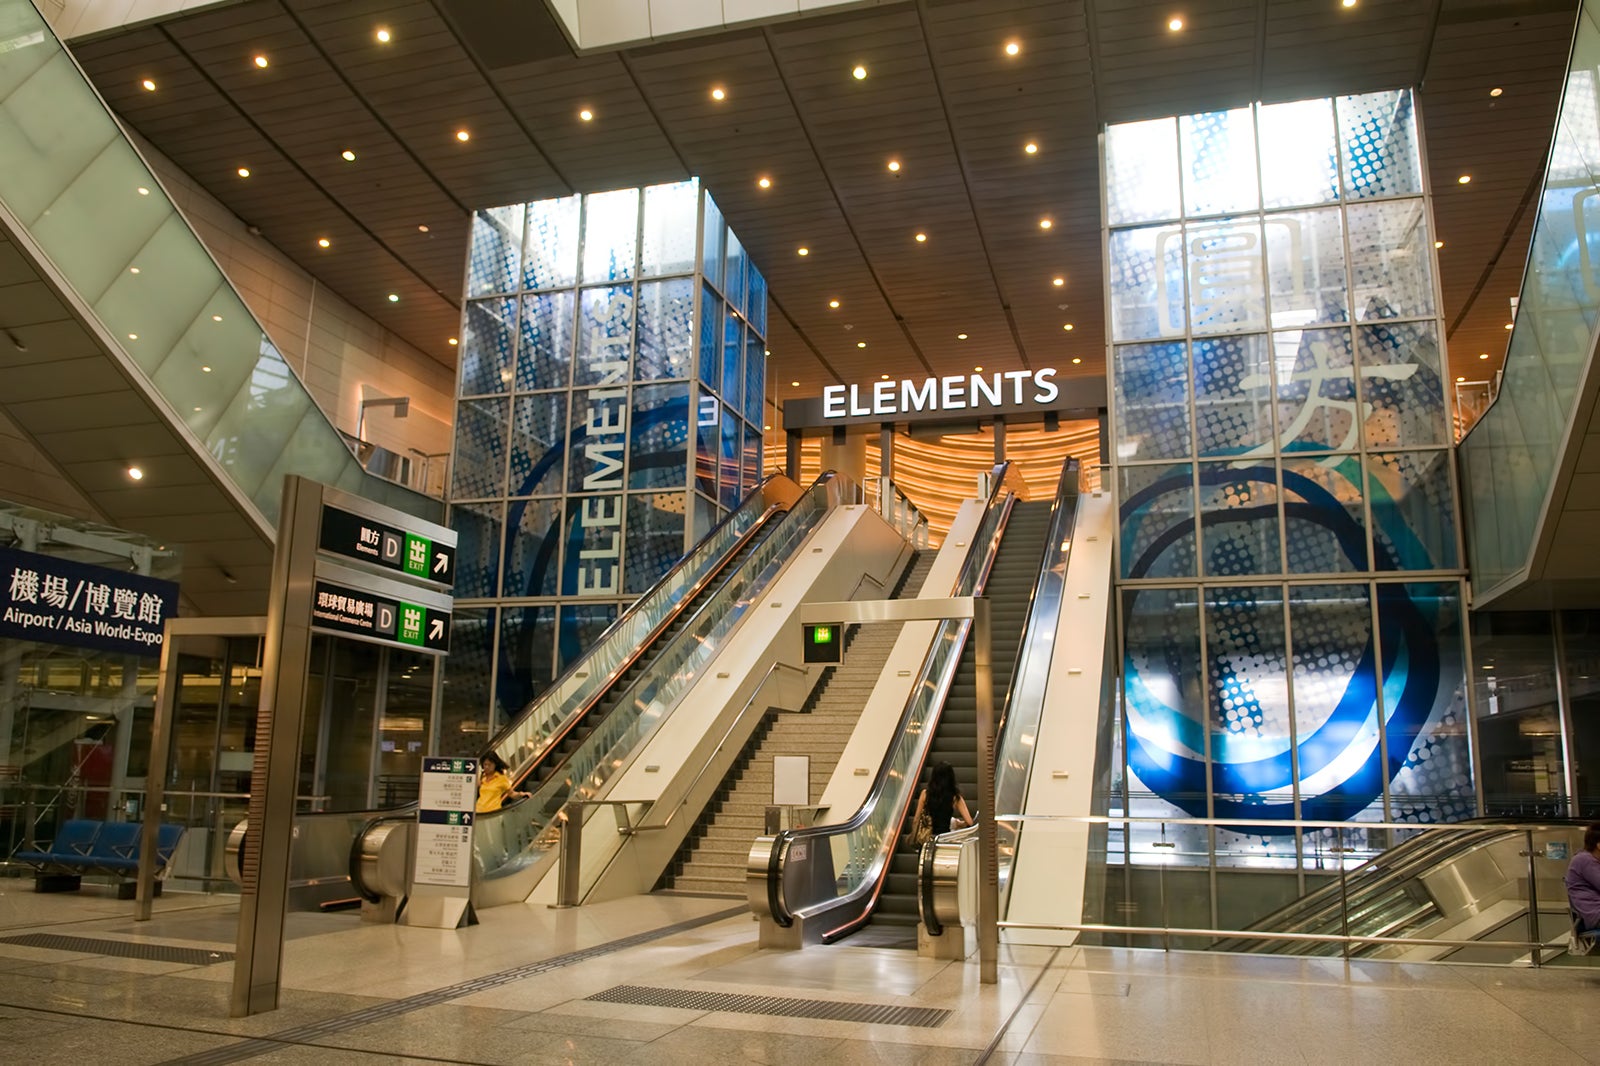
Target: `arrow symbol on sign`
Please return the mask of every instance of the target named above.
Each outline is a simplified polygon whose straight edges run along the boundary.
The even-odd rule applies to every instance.
[[[444,624],[442,619],[434,619],[430,621],[429,632],[429,639],[438,639],[442,638],[444,631]]]
[[[437,553],[432,572],[436,574],[445,572],[448,568],[449,562],[449,557],[442,553]]]

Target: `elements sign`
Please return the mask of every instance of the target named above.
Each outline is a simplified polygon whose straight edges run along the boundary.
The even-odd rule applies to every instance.
[[[448,653],[451,612],[406,602],[320,580],[315,584],[312,626],[318,630],[367,638],[404,647]]]
[[[164,621],[177,614],[178,586],[173,582],[15,549],[0,549],[0,636],[144,656],[159,656],[162,646]]]
[[[396,570],[414,578],[451,585],[454,578],[455,551],[454,547],[333,506],[325,504],[322,511],[319,547],[322,551]]]
[[[419,795],[416,848],[413,878],[415,884],[469,887],[472,865],[472,829],[477,788],[478,762],[474,759],[452,758],[425,758]]]

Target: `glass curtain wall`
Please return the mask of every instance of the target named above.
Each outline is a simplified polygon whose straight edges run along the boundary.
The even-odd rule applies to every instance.
[[[765,380],[766,284],[709,195],[693,178],[685,182],[569,197],[478,211],[474,218],[460,350],[450,521],[460,536],[455,620],[441,734],[441,753],[475,752],[488,734],[507,722],[760,481]]]
[[[1118,550],[1123,686],[1122,764],[1110,809],[1156,818],[1261,819],[1245,830],[1136,824],[1112,849],[1127,863],[1293,870],[1321,863],[1322,840],[1273,824],[1283,819],[1441,822],[1476,814],[1466,707],[1461,559],[1433,240],[1412,94],[1400,91],[1250,107],[1108,127],[1103,140],[1114,478],[1122,521]]]

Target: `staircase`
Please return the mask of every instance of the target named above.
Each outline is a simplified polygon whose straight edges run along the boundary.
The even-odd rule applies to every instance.
[[[772,711],[712,799],[662,883],[679,892],[743,897],[745,890],[746,862],[753,841],[764,832],[764,814],[772,799],[774,757],[778,755],[810,755],[810,795],[819,797],[832,775],[901,630],[901,625],[878,624],[855,627],[849,636],[843,660],[818,687],[804,709],[797,712]],[[937,553],[924,550],[908,569],[896,598],[917,596]]]
[[[1052,504],[1050,500],[1014,503],[983,596],[989,601],[993,698],[996,715],[1003,709],[1044,550]],[[976,707],[976,665],[971,640],[965,645],[930,746],[926,764],[941,761],[951,764],[969,809],[975,812],[977,791]],[[873,924],[912,927],[919,921],[917,897],[918,851],[902,833],[890,863],[889,873],[873,913]]]

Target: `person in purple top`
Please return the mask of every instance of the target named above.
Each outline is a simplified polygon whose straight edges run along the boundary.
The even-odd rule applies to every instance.
[[[1571,909],[1581,924],[1583,933],[1600,927],[1600,821],[1587,826],[1584,838],[1584,850],[1573,857],[1564,876]]]

